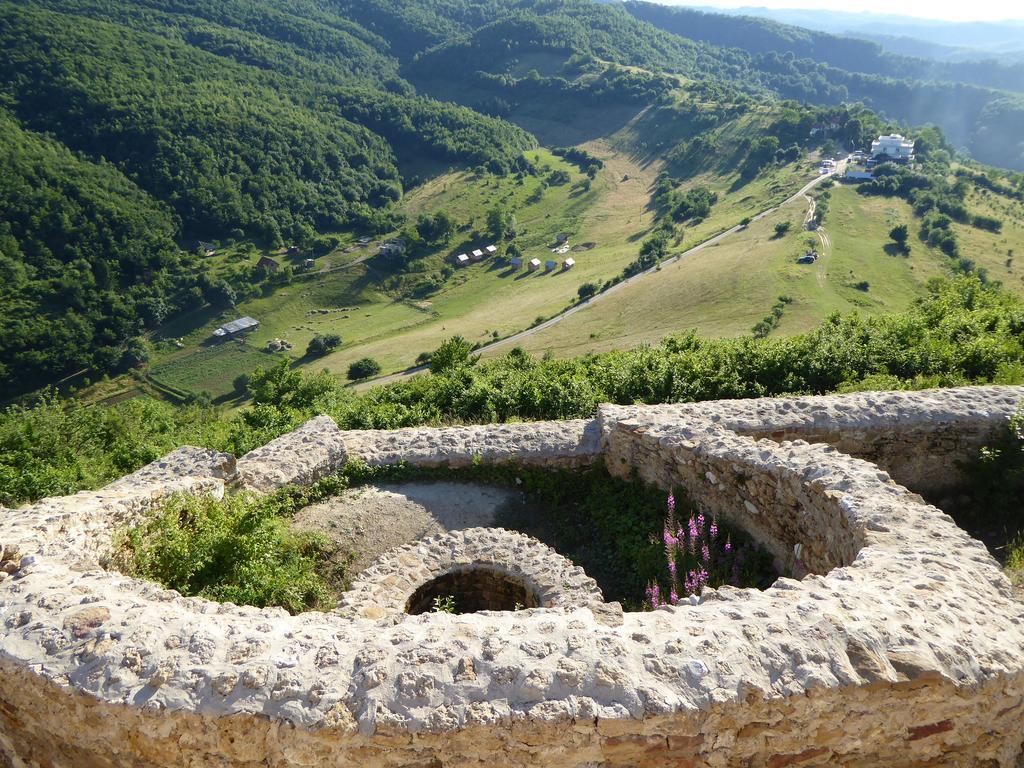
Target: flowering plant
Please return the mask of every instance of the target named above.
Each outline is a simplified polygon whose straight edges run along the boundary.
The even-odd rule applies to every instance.
[[[718,587],[724,585],[745,586],[751,549],[747,544],[735,544],[731,533],[722,531],[715,515],[709,519],[701,512],[692,513],[686,521],[676,518],[676,498],[670,493],[667,502],[667,515],[662,533],[667,573],[667,594],[663,594],[663,584],[653,580],[647,585],[646,598],[652,609],[663,605],[675,605],[691,595],[699,594],[705,586]]]

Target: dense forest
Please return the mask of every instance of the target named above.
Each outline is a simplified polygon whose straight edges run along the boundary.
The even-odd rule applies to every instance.
[[[190,3],[188,15],[168,16],[142,4],[84,2],[59,5],[83,10],[84,17],[5,3],[0,14],[0,153],[4,156],[0,245],[0,272],[8,277],[0,287],[0,374],[0,396],[30,389],[79,369],[110,371],[132,362],[138,335],[179,311],[217,298],[186,251],[192,238],[250,237],[272,245],[303,240],[314,232],[352,227],[373,229],[403,191],[402,157],[508,168],[534,139],[509,123],[419,96],[397,76],[397,63],[372,52],[380,41],[364,31],[362,38],[328,24],[271,27],[288,45],[245,32],[262,26],[247,4]],[[144,32],[154,20],[165,25],[163,36]],[[269,9],[274,25],[284,24],[280,14]],[[219,29],[209,19],[238,26]]]
[[[326,373],[305,373],[285,363],[255,373],[247,383],[254,405],[235,416],[225,416],[210,407],[178,407],[141,397],[112,407],[90,406],[46,396],[34,405],[11,407],[0,413],[0,504],[12,505],[35,498],[101,485],[150,461],[181,444],[205,445],[242,455],[319,413],[329,413],[343,428],[394,428],[418,425],[588,417],[600,403],[656,403],[872,389],[903,389],[983,383],[1024,383],[1024,302],[1000,288],[968,276],[932,282],[927,295],[905,313],[868,320],[858,315],[834,315],[809,333],[787,338],[701,339],[691,332],[669,337],[658,345],[564,360],[537,359],[517,349],[493,361],[479,362],[466,342],[454,338],[433,354],[432,374],[357,394]]]
[[[1024,91],[1024,64],[1006,64],[996,61],[944,63],[884,52],[881,45],[867,40],[805,29],[751,16],[736,16],[705,12],[691,8],[668,6],[642,0],[630,0],[624,5],[629,13],[660,28],[688,38],[727,48],[740,48],[755,56],[776,52],[783,54],[789,52],[799,59],[808,59],[840,69],[898,79],[931,80],[966,83],[991,88],[1020,92]]]

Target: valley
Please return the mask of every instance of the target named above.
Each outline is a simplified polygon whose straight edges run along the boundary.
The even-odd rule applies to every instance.
[[[787,337],[812,329],[835,312],[877,317],[908,309],[934,278],[967,273],[1022,293],[1024,276],[1014,260],[1024,247],[1024,178],[968,160],[964,147],[1013,167],[1018,162],[1002,128],[1019,120],[1015,66],[942,65],[940,80],[928,62],[886,53],[870,42],[630,1],[620,6],[575,0],[552,4],[527,0],[513,12],[494,0],[371,0],[319,6],[260,0],[260,19],[243,4],[33,0],[3,4],[4,76],[0,78],[6,218],[0,231],[0,319],[11,332],[0,338],[0,396],[10,403],[51,386],[89,402],[114,402],[141,395],[243,408],[250,402],[249,376],[281,362],[361,388],[408,377],[452,336],[489,358],[515,348],[560,358],[645,344],[691,330],[706,338]],[[821,158],[869,146],[876,136],[897,130],[915,137],[923,163],[865,187],[817,184]],[[214,329],[244,317],[259,325],[247,334],[217,340]],[[490,245],[495,257],[460,266],[457,256]],[[820,200],[829,212],[816,233],[804,229]],[[910,251],[894,250],[890,230],[907,226]],[[553,269],[518,269],[512,259],[557,263]]]

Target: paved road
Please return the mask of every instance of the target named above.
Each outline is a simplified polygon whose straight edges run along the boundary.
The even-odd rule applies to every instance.
[[[475,353],[480,354],[506,346],[516,344],[524,339],[553,326],[570,316],[603,300],[631,284],[655,273],[662,267],[692,256],[744,228],[742,225],[736,225],[690,249],[667,259],[647,270],[622,281],[594,296],[533,327],[481,347]],[[765,210],[753,217],[751,221],[757,221],[804,196],[817,185],[835,173],[821,175],[810,181],[805,186],[781,203]],[[420,366],[360,383],[357,388],[361,389],[368,386],[376,386],[395,382],[429,370],[429,366]]]

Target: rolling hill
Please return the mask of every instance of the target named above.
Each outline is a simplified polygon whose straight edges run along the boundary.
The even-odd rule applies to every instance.
[[[69,376],[68,384],[131,370],[170,397],[229,396],[249,370],[288,355],[265,350],[275,338],[287,339],[300,363],[343,374],[358,357],[373,356],[389,371],[404,369],[456,332],[480,345],[515,334],[574,305],[584,293],[610,286],[776,205],[815,177],[819,152],[862,145],[879,131],[938,121],[953,142],[928,129],[914,132],[939,162],[959,145],[1012,168],[1020,159],[1020,100],[1012,91],[1018,69],[929,62],[883,53],[876,45],[753,20],[737,24],[633,2],[622,5],[579,0],[340,0],[328,1],[33,0],[0,3],[0,151],[6,159],[0,196],[0,324],[0,397],[14,396]],[[836,307],[885,312],[906,306],[927,272],[952,268],[934,244],[909,261],[861,265],[872,290],[849,289],[836,272],[816,296],[813,282],[789,305],[773,333],[799,329]],[[725,322],[723,308],[747,298],[744,286],[655,315],[635,313],[623,342],[654,337],[674,322],[729,336],[771,312],[783,270],[775,261],[750,309]],[[1007,261],[1018,237],[1009,224],[994,241],[965,215],[949,226],[960,244],[959,269],[969,262],[1013,284]],[[571,271],[525,276],[507,268],[515,252],[546,260],[559,235],[568,236],[577,264]],[[212,328],[243,313],[259,317],[262,328],[245,343],[207,344]],[[501,260],[456,270],[454,255],[493,241]],[[853,197],[845,203],[879,232],[886,203]],[[984,216],[1014,216],[973,186],[962,204]],[[310,339],[338,334],[342,344],[327,355],[302,355]],[[400,259],[382,258],[373,246],[396,236],[412,245]],[[723,250],[760,247],[754,225]],[[494,231],[492,215],[513,222],[514,238]],[[810,135],[821,120],[839,126],[829,134]],[[714,282],[715,258],[698,266]],[[889,207],[919,205],[905,194]],[[725,270],[752,266],[723,258]]]

